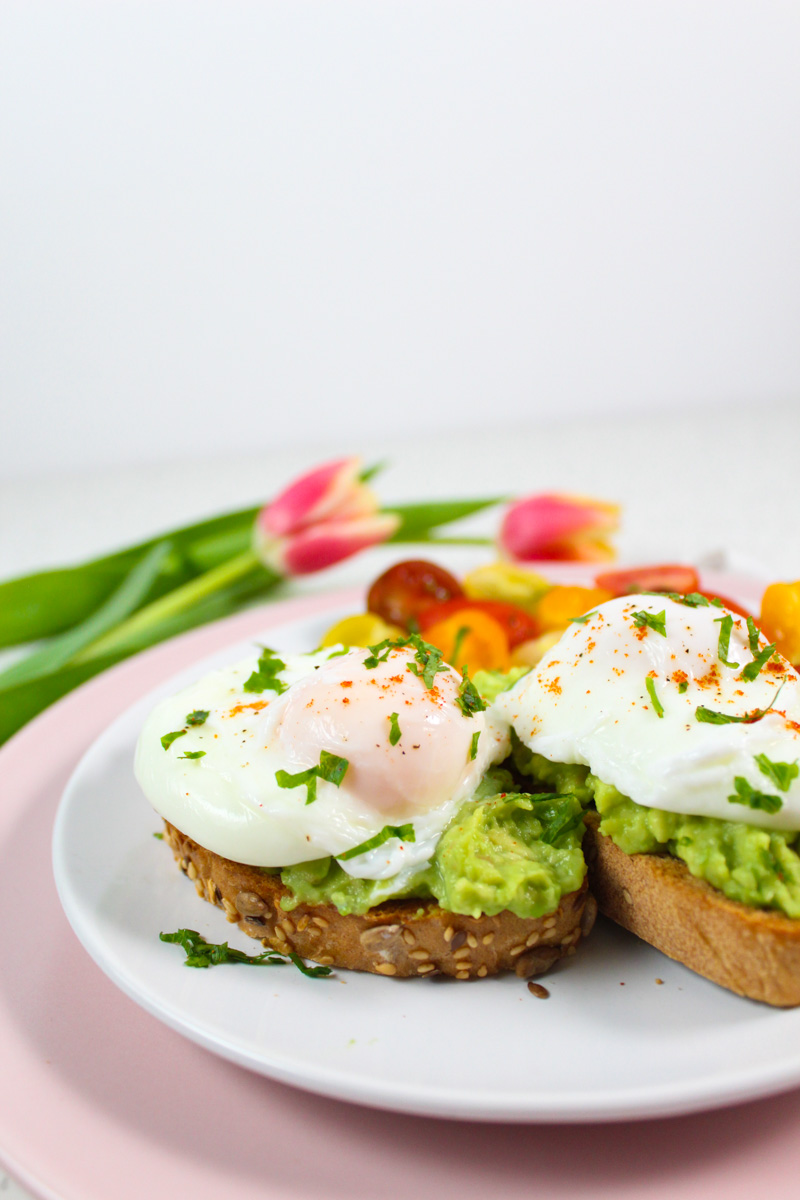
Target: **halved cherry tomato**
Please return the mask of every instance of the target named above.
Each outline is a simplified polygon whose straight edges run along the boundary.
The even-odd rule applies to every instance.
[[[666,565],[647,565],[618,571],[606,572],[597,575],[595,579],[596,586],[607,590],[615,596],[622,596],[637,592],[658,591],[685,594],[699,590],[699,579],[696,570],[689,566],[674,564]]]
[[[565,629],[572,620],[590,611],[600,604],[613,598],[611,592],[605,589],[555,585],[544,595],[537,606],[536,617],[540,633]]]
[[[405,560],[391,567],[374,581],[369,591],[367,605],[369,611],[375,613],[387,622],[407,629],[410,620],[417,619],[421,611],[436,602],[443,602],[463,595],[463,590],[457,579],[442,567],[425,560]]]
[[[458,611],[430,626],[425,632],[425,639],[441,650],[446,660],[461,671],[466,665],[471,675],[480,670],[507,670],[510,664],[508,641],[503,627],[489,615],[474,608]]]
[[[503,601],[485,600],[474,600],[467,597],[458,597],[422,610],[417,617],[421,633],[425,633],[431,626],[459,611],[475,610],[490,616],[500,624],[505,632],[510,649],[536,636],[539,630],[536,621],[529,613],[515,605]]]
[[[743,607],[737,602],[728,597],[715,592],[707,591],[701,591],[700,594],[710,600],[716,599],[720,601],[725,607],[738,614],[745,617],[752,616],[751,612]]]

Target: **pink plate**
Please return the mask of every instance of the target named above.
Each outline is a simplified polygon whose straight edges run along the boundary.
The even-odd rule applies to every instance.
[[[438,1200],[444,1189],[467,1200],[497,1193],[506,1200],[530,1196],[532,1187],[556,1198],[705,1196],[719,1192],[734,1200],[760,1192],[794,1194],[800,1121],[800,1092],[720,1111],[634,1125],[541,1127],[453,1122],[376,1111],[314,1096],[267,1080],[214,1056],[166,1028],[119,992],[90,960],[72,934],[57,901],[49,865],[51,830],[58,798],[80,755],[110,721],[159,681],[224,646],[274,624],[315,613],[332,603],[331,598],[290,602],[246,613],[164,644],[96,679],[43,714],[0,751],[5,795],[0,813],[0,898],[6,915],[0,977],[0,1042],[5,1077],[0,1104],[0,1153],[9,1170],[41,1196],[70,1200],[159,1200],[183,1194],[222,1195],[239,1200],[310,1200],[323,1195],[350,1200],[376,1196]],[[531,1038],[535,1038],[536,1003],[531,1000]]]

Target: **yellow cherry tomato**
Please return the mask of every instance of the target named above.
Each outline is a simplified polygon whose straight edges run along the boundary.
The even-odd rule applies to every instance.
[[[346,646],[363,647],[376,644],[387,638],[393,639],[406,636],[401,629],[386,622],[374,613],[363,613],[344,618],[330,627],[323,637],[320,644],[323,648],[341,644]]]
[[[517,565],[502,561],[498,561],[476,569],[466,576],[462,584],[465,594],[472,599],[498,600],[513,604],[530,612],[534,611],[536,604],[551,585],[540,575]]]
[[[479,610],[465,608],[427,628],[424,634],[425,640],[441,650],[446,661],[461,670],[466,666],[471,676],[479,670],[508,670],[510,663],[508,639],[505,631],[498,621]]]
[[[763,594],[759,626],[770,641],[776,643],[778,651],[794,664],[800,663],[800,581],[792,583],[775,583],[768,586]]]
[[[541,633],[565,629],[571,620],[590,611],[599,605],[613,598],[613,593],[604,589],[573,586],[553,586],[542,598],[536,608],[535,615]]]

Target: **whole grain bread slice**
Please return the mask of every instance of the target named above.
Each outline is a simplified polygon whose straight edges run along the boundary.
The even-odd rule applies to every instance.
[[[702,880],[693,877],[682,861],[670,855],[626,854],[598,831],[598,814],[588,814],[583,845],[588,867],[590,888],[597,900],[599,911],[673,959],[738,995],[779,1007],[800,1006],[800,921],[769,910],[752,908],[732,900]]]
[[[289,913],[282,909],[279,901],[290,894],[277,875],[267,875],[255,868],[228,860],[199,845],[166,821],[166,838],[182,871],[193,881],[198,895],[224,909],[228,920],[265,946],[284,953],[292,951],[316,963],[396,977],[425,976],[440,973],[462,981],[512,970],[525,979],[545,972],[562,956],[574,954],[580,938],[591,930],[598,909],[584,882],[581,888],[563,896],[556,911],[535,919],[522,919],[507,911],[495,916],[470,917],[444,911],[434,901],[411,899],[385,902],[361,916],[340,914],[334,906],[300,904]]]

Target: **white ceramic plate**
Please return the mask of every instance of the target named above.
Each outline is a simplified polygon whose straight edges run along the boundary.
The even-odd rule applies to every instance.
[[[66,789],[54,830],[54,870],[60,898],[73,928],[92,957],[119,987],[156,1017],[212,1051],[263,1074],[326,1095],[406,1112],[491,1120],[550,1121],[610,1120],[686,1112],[768,1094],[800,1083],[800,1011],[782,1012],[740,999],[690,973],[622,931],[601,921],[580,951],[545,978],[551,998],[539,1000],[514,976],[462,984],[443,979],[398,981],[341,971],[330,979],[307,979],[292,967],[184,969],[182,950],[159,942],[158,932],[190,926],[214,942],[226,940],[252,953],[255,944],[198,897],[191,883],[175,870],[169,849],[152,837],[161,824],[137,788],[132,771],[134,747],[142,721],[156,699],[178,689],[207,670],[241,657],[253,643],[236,645],[168,681],[121,716],[88,751]],[[269,643],[289,651],[311,648],[338,612],[269,629]]]

